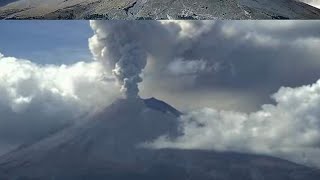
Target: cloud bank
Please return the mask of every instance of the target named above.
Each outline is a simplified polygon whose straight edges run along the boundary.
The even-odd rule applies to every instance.
[[[205,108],[194,111],[188,112],[181,118],[181,128],[184,135],[172,141],[165,136],[161,137],[149,145],[155,148],[169,148],[167,147],[194,149],[208,149],[222,151],[231,151],[272,155],[298,162],[314,166],[320,167],[320,128],[320,79],[317,83],[296,88],[288,88],[284,87],[272,96],[276,103],[275,105],[269,104],[262,105],[261,110],[250,113],[244,113],[232,111],[221,111],[210,108]]]
[[[84,63],[86,62],[79,62],[70,66],[64,65],[59,66],[49,65],[38,65],[27,60],[10,57],[6,57],[0,54],[0,140],[1,148],[0,152],[9,147],[13,147],[22,143],[28,143],[54,132],[68,125],[81,120],[83,116],[89,113],[100,109],[112,102],[118,95],[118,88],[113,79],[106,80],[104,69],[98,62]]]

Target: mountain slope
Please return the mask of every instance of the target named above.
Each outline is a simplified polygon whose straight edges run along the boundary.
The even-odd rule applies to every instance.
[[[279,159],[266,156],[244,154],[238,153],[195,150],[167,149],[155,150],[142,148],[136,145],[148,141],[166,133],[171,138],[179,136],[177,118],[181,113],[169,105],[154,98],[145,100],[138,99],[118,100],[101,112],[89,117],[87,121],[64,130],[56,134],[31,145],[20,148],[0,158],[0,179],[39,180],[48,179],[71,180],[86,179],[90,180],[111,179],[137,179],[141,180],[160,179],[179,180],[190,179],[199,180],[197,179],[207,180],[211,179],[220,180],[242,179],[260,180],[264,179],[283,180],[301,180],[305,179],[312,180],[320,179],[320,171]]]
[[[82,19],[86,18],[95,19],[179,19],[320,19],[320,9],[311,6],[294,0],[199,0],[195,1],[191,0],[107,0],[57,0],[53,1],[47,0],[21,0],[0,8],[0,18],[14,19],[19,18],[57,19]]]

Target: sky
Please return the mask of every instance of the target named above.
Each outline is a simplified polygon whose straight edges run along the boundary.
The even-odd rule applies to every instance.
[[[9,56],[14,56],[19,58],[30,59],[35,62],[41,64],[68,64],[83,60],[85,61],[92,60],[90,52],[88,48],[88,39],[92,34],[92,32],[87,21],[55,21],[45,22],[35,20],[37,21],[5,21],[1,23],[0,33],[1,35],[0,52]]]
[[[15,1],[17,0],[3,0],[0,2],[0,6],[2,6]]]
[[[0,153],[27,142],[31,142],[66,126],[77,122],[82,116],[102,109],[120,97],[130,98],[140,96],[144,98],[154,96],[172,105],[185,113],[181,120],[181,125],[184,135],[174,140],[167,140],[165,135],[146,145],[155,148],[170,147],[245,152],[272,155],[308,165],[320,167],[320,137],[320,21],[314,21],[138,21],[62,21],[15,21],[0,23],[0,72]]]

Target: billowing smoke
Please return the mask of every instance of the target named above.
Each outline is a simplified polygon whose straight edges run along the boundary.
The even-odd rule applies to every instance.
[[[92,21],[91,24],[92,29],[95,31],[95,35],[89,40],[91,50],[96,60],[103,62],[107,68],[111,68],[113,74],[117,79],[121,86],[121,90],[127,98],[132,98],[138,97],[138,91],[139,93],[138,85],[142,80],[140,75],[145,67],[147,62],[147,55],[146,51],[142,48],[138,41],[131,37],[135,36],[134,35],[131,30],[131,29],[135,28],[130,26],[135,24],[122,21],[116,21],[105,23],[101,21]]]
[[[212,22],[197,22],[187,23],[170,21],[168,22],[153,21],[143,22],[134,22],[114,21],[110,22],[102,21],[91,21],[90,24],[95,33],[93,37],[89,39],[89,47],[95,59],[101,62],[105,65],[107,71],[112,73],[117,79],[121,86],[121,90],[126,97],[138,97],[139,90],[138,87],[138,83],[142,82],[141,74],[146,66],[147,64],[147,60],[151,62],[152,66],[148,66],[155,75],[158,72],[163,73],[163,71],[167,69],[172,60],[182,59],[184,58],[179,58],[179,53],[187,49],[193,40],[196,39],[211,28]],[[198,64],[196,62],[192,64]]]
[[[147,64],[142,73],[143,82],[139,84],[139,94],[143,97],[156,96],[176,106],[190,106],[189,99],[197,100],[202,97],[202,101],[191,106],[209,106],[221,109],[235,109],[249,112],[257,109],[261,103],[270,103],[269,95],[274,92],[282,86],[288,86],[293,87],[314,82],[320,77],[318,58],[319,39],[318,37],[320,24],[316,21],[301,21],[297,22],[289,21],[279,24],[275,22],[247,22],[243,23],[216,21],[147,21],[139,22],[133,21],[125,23],[118,21],[92,21],[91,26],[96,34],[89,40],[90,48],[95,59],[103,63],[109,73],[117,74],[122,90],[126,93],[137,94],[137,83],[141,80],[140,75],[147,59]],[[121,58],[121,62],[131,62],[124,67],[116,65]],[[286,68],[288,63],[300,69]],[[129,76],[124,77],[127,71],[133,69]],[[221,103],[216,103],[212,100],[214,95],[215,102],[218,98]],[[129,84],[133,91],[127,91]],[[252,89],[252,91],[242,91],[246,88]],[[142,56],[147,57],[142,62]],[[233,94],[238,96],[231,96],[227,93]],[[125,52],[133,54],[128,56]],[[189,98],[183,98],[185,94]],[[123,79],[127,78],[127,82]]]

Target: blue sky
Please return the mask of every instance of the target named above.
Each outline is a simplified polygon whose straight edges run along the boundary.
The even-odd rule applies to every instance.
[[[37,63],[44,64],[70,64],[81,60],[86,61],[91,60],[91,54],[88,48],[88,38],[92,36],[93,33],[89,25],[89,21],[3,21],[0,25],[0,52],[7,56],[12,56],[31,60]]]

